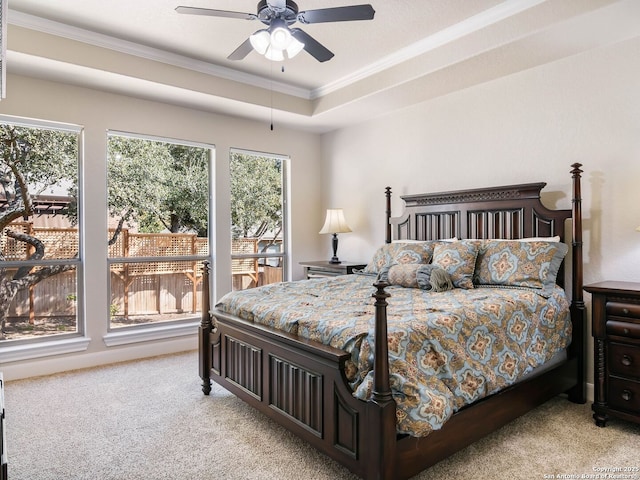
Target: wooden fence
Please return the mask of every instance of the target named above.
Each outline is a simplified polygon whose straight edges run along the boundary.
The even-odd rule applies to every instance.
[[[127,317],[137,315],[194,313],[199,311],[202,274],[202,262],[190,261],[115,263],[110,265],[111,285],[111,315]],[[68,316],[75,315],[77,289],[75,272],[71,271],[48,278],[26,291],[18,292],[10,307],[9,317],[29,317],[32,324],[35,317]],[[109,258],[155,257],[207,255],[209,251],[208,240],[193,234],[142,234],[123,229],[115,243],[109,246]],[[78,230],[68,228],[38,228],[27,221],[11,224],[12,229],[34,236],[45,244],[45,259],[72,259],[78,251]],[[234,287],[246,288],[282,280],[282,271],[278,268],[258,266],[258,259],[235,259],[231,261]],[[0,238],[0,247],[6,260],[18,261],[27,259],[33,248],[3,234]],[[257,239],[243,239],[232,241],[232,253],[257,253]]]

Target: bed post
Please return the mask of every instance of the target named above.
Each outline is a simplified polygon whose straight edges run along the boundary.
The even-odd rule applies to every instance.
[[[571,355],[577,357],[577,385],[568,392],[570,401],[581,404],[586,402],[585,342],[586,328],[585,330],[586,312],[583,297],[582,219],[581,198],[581,176],[582,172],[580,163],[573,163],[571,172],[573,180],[572,219],[572,299],[570,308],[573,328],[573,339],[570,349]]]
[[[386,201],[386,243],[392,243],[392,235],[390,219],[391,217],[391,187],[386,187],[385,191]]]
[[[389,370],[387,324],[387,313],[386,308],[388,304],[386,300],[390,295],[383,289],[389,285],[384,282],[378,282],[374,284],[376,291],[373,295],[375,304],[374,383],[372,395],[368,403],[367,416],[367,421],[370,426],[367,451],[369,456],[367,463],[369,469],[367,479],[386,480],[392,479],[396,470],[395,460],[396,444],[396,405],[391,392],[389,377]]]
[[[202,292],[202,303],[201,307],[202,311],[201,324],[198,330],[199,338],[199,374],[202,380],[202,390],[205,395],[209,395],[211,391],[211,381],[210,377],[211,365],[211,352],[210,333],[212,330],[212,321],[210,311],[210,278],[209,280],[210,267],[209,262],[205,261],[203,265]]]

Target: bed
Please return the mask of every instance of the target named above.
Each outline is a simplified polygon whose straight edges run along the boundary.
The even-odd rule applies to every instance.
[[[288,305],[268,289],[227,296],[211,311],[207,265],[204,272],[203,315],[199,333],[199,365],[204,394],[209,394],[213,380],[364,479],[407,479],[559,394],[567,394],[569,401],[585,403],[585,307],[582,299],[581,164],[572,165],[572,209],[551,211],[540,202],[545,182],[401,197],[406,205],[402,216],[391,216],[391,189],[386,189],[386,240],[362,274],[330,280],[305,280],[281,285],[285,296],[301,303]],[[398,320],[402,309],[414,316],[418,304],[430,314],[461,303],[464,296],[472,296],[473,305],[434,318],[451,330],[445,319],[467,315],[474,321],[484,311],[497,324],[491,309],[505,310],[510,327],[497,327],[493,334],[486,333],[486,326],[478,324],[471,330],[476,338],[501,338],[490,343],[504,361],[492,371],[470,377],[455,373],[454,365],[476,368],[473,358],[461,361],[456,352],[420,357],[434,359],[445,377],[422,372],[417,375],[428,387],[413,379],[415,358],[398,357],[398,338],[416,337],[415,332],[401,333],[407,322],[421,326],[423,321]],[[545,325],[557,326],[558,346],[547,350],[532,345],[553,343],[532,334],[526,344],[520,342],[523,327],[516,328],[515,344],[504,332],[514,330],[513,321],[524,314],[507,309],[520,299],[529,305],[536,332]],[[542,284],[527,283],[540,272],[519,276],[495,266],[506,248],[530,257],[543,249],[547,254]],[[417,278],[406,272],[425,272],[426,264],[445,271],[449,286],[442,291],[421,293],[401,282]],[[369,306],[358,305],[360,317],[347,326],[336,326],[335,317],[352,318],[343,305],[362,302],[362,291],[368,292]],[[474,271],[461,274],[451,255],[475,249]],[[430,246],[424,261],[379,261],[391,252],[413,253]],[[348,285],[347,301],[330,295],[317,305],[308,300],[323,288],[332,293],[339,290],[331,281]],[[518,344],[541,357],[514,369],[512,349]],[[429,389],[443,384],[469,397],[464,403],[456,397],[442,400]],[[483,354],[487,342],[475,342],[470,356]],[[428,341],[439,354],[447,329],[435,340]],[[274,311],[279,305],[295,318],[285,323],[283,313]],[[556,251],[565,244],[571,245],[571,254]],[[337,328],[338,334],[328,333],[327,324]],[[350,338],[341,332],[353,333],[355,324],[360,329]],[[436,360],[449,356],[451,365]],[[258,306],[252,314],[250,296]],[[487,379],[479,388],[477,378]],[[429,282],[423,290],[435,289]],[[548,313],[559,310],[557,318]],[[502,377],[513,377],[505,383]]]

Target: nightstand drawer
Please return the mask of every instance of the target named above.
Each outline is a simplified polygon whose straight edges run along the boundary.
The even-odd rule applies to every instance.
[[[606,311],[609,316],[613,316],[634,318],[640,320],[640,304],[625,303],[615,302],[607,302],[606,307]]]
[[[632,338],[640,338],[640,324],[616,321],[611,320],[606,322],[606,331],[608,335],[614,335],[627,337]]]
[[[609,380],[609,390],[608,401],[610,406],[616,409],[636,413],[640,413],[640,382],[636,382],[611,376]]]
[[[615,343],[611,343],[609,346],[608,357],[608,362],[607,364],[611,373],[631,377],[635,377],[640,379],[640,349],[634,346]]]

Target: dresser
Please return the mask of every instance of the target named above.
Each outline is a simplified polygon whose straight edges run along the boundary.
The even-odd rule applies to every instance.
[[[606,281],[585,286],[585,290],[592,294],[592,334],[594,338],[594,390],[593,417],[597,426],[604,427],[611,416],[640,423],[640,283],[612,281]]]
[[[304,267],[305,275],[307,279],[311,278],[328,277],[350,274],[355,270],[363,269],[366,265],[361,263],[343,262],[337,264],[326,261],[310,261],[306,262],[300,262],[300,265]]]

